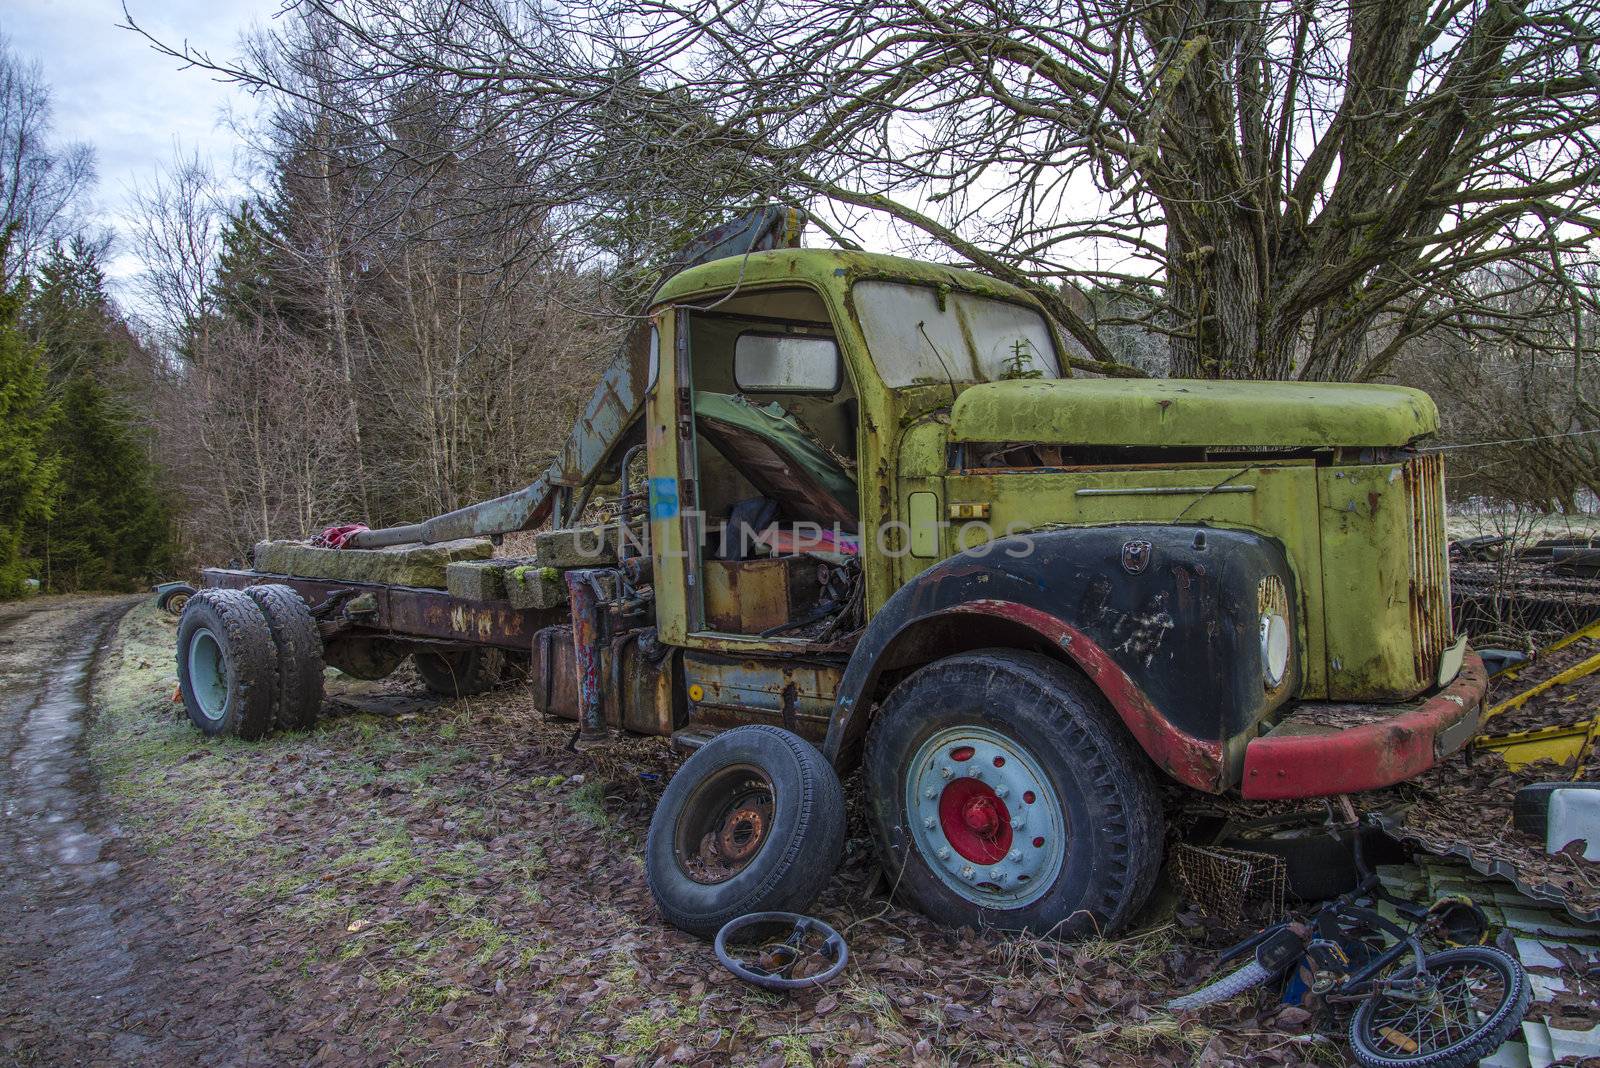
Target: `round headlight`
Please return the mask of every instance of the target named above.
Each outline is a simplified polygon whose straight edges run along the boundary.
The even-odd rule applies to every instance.
[[[1260,632],[1261,662],[1266,689],[1276,689],[1284,680],[1288,664],[1290,649],[1290,634],[1288,622],[1282,615],[1271,612],[1260,615]]]

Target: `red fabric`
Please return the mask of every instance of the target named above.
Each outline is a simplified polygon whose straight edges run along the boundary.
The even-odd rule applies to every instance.
[[[358,533],[366,531],[370,528],[364,524],[352,523],[332,526],[311,537],[310,544],[315,547],[335,549],[342,548],[347,540]]]

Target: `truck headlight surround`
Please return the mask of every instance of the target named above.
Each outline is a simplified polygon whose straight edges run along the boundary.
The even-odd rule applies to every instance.
[[[1261,613],[1259,622],[1261,662],[1264,682],[1268,690],[1276,689],[1285,680],[1291,649],[1291,633],[1288,620],[1278,612],[1268,611]]]

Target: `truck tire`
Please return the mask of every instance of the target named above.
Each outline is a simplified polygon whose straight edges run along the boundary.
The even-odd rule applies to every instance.
[[[511,679],[514,673],[511,663],[512,655],[501,649],[487,646],[477,646],[466,649],[445,652],[419,651],[413,655],[414,664],[429,692],[452,698],[477,695],[488,691]]]
[[[954,926],[1024,930],[1061,937],[1116,933],[1132,919],[1154,888],[1163,854],[1163,817],[1146,759],[1093,686],[1073,669],[1039,654],[994,648],[956,656],[923,667],[895,687],[869,731],[865,762],[868,809],[881,864],[896,892],[935,921]]]
[[[386,639],[364,634],[340,636],[324,644],[322,654],[325,664],[350,677],[366,681],[376,681],[387,677],[396,670],[408,655],[405,649]]]
[[[277,651],[278,669],[273,721],[280,730],[307,730],[314,726],[324,698],[324,667],[321,637],[309,607],[296,591],[286,585],[268,584],[249,587],[245,592],[258,604],[266,619]]]
[[[184,607],[190,597],[194,595],[196,591],[194,587],[185,585],[175,585],[158,595],[155,606],[173,616],[181,616]]]
[[[177,667],[182,699],[191,722],[208,736],[234,736],[253,740],[265,736],[273,726],[274,698],[277,680],[277,651],[266,619],[257,602],[240,590],[205,589],[190,597],[177,628]]]
[[[833,768],[811,744],[791,732],[769,725],[747,725],[719,733],[689,757],[671,780],[652,816],[645,852],[646,881],[665,921],[699,937],[710,938],[730,920],[755,912],[803,912],[828,883],[841,859],[845,829],[844,795]]]
[[[1595,790],[1600,789],[1600,782],[1586,781],[1560,781],[1528,784],[1519,788],[1513,797],[1512,824],[1518,830],[1543,840],[1546,836],[1551,792],[1560,789],[1572,789]]]

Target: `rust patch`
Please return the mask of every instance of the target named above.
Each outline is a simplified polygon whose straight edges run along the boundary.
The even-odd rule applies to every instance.
[[[1469,716],[1477,716],[1487,689],[1486,673],[1477,654],[1469,653],[1458,677],[1450,686],[1408,711],[1397,711],[1392,717],[1345,727],[1329,726],[1303,731],[1295,730],[1295,718],[1315,711],[1314,705],[1246,746],[1242,795],[1250,799],[1286,799],[1336,795],[1380,788],[1414,777],[1432,766],[1449,753],[1440,751],[1439,739]]]

